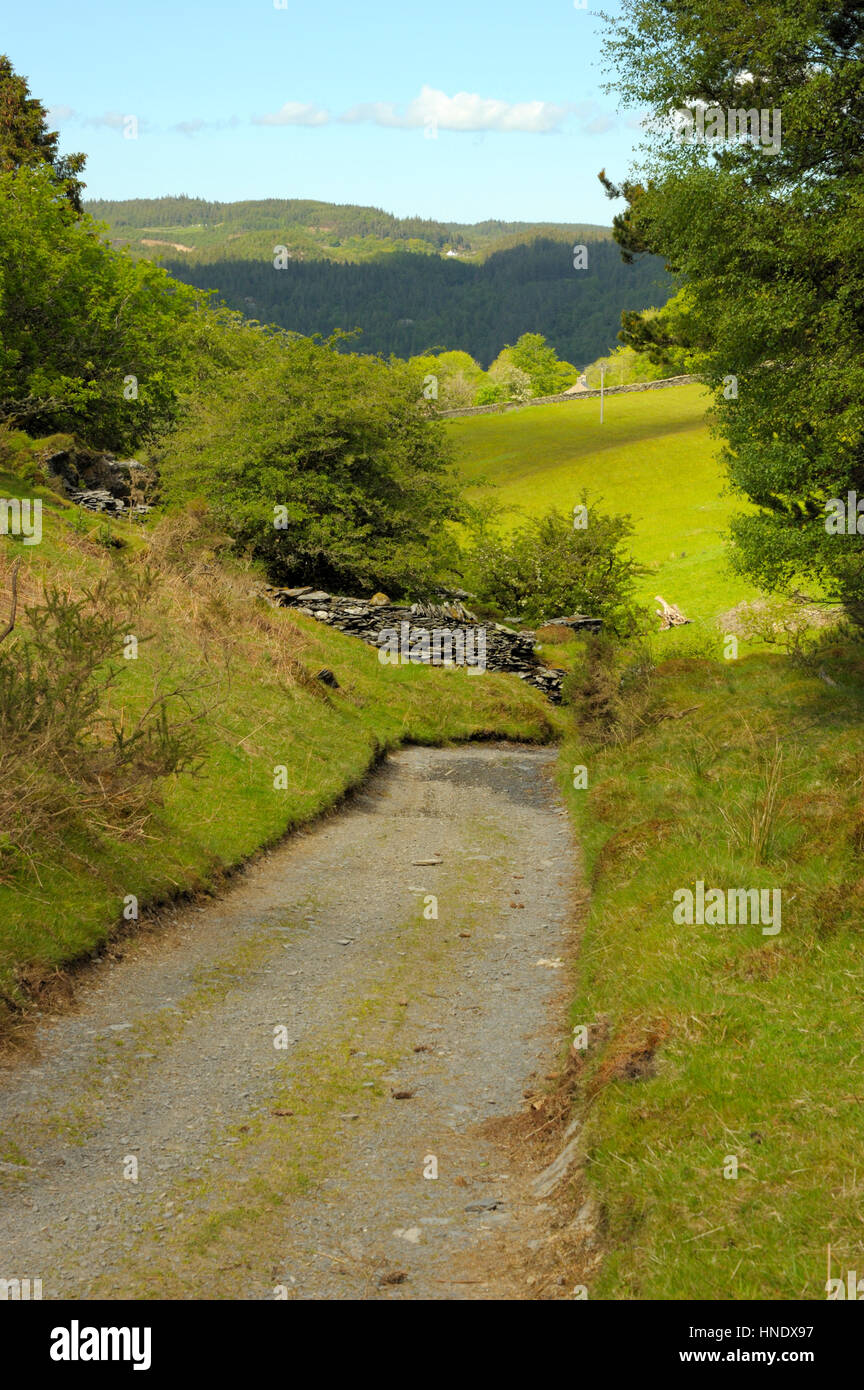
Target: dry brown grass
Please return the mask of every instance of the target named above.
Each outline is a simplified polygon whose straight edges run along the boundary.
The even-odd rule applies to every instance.
[[[574,630],[566,626],[553,623],[547,623],[537,630],[536,635],[540,642],[554,645],[566,643],[575,640]]]
[[[324,691],[301,660],[312,641],[299,627],[285,621],[283,613],[268,606],[261,592],[260,580],[246,568],[230,562],[231,540],[215,531],[209,513],[202,507],[194,506],[164,518],[152,532],[146,554],[146,566],[159,580],[159,608],[160,616],[183,634],[182,644],[187,647],[190,639],[197,645],[206,664],[214,664],[226,670],[246,662],[260,662],[263,647],[273,679],[286,687],[300,686],[325,699]]]

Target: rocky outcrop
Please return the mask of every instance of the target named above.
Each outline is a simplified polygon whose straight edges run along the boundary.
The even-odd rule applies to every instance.
[[[116,515],[140,517],[152,510],[150,505],[140,500],[144,493],[151,495],[155,492],[155,474],[135,459],[118,459],[112,455],[74,447],[46,455],[43,459],[44,466],[70,500],[90,511]]]
[[[560,703],[563,672],[543,666],[537,659],[533,635],[521,633],[502,624],[481,622],[459,598],[450,598],[440,603],[418,603],[408,606],[393,605],[380,594],[372,600],[335,596],[320,589],[266,587],[264,592],[269,601],[277,605],[290,607],[381,649],[390,634],[398,634],[400,651],[421,651],[410,659],[418,663],[439,664],[432,654],[422,655],[423,637],[435,631],[452,633],[455,646],[460,636],[466,651],[477,653],[479,635],[483,633],[483,663],[486,670],[513,673],[543,692],[554,703]],[[599,631],[601,620],[575,615],[562,621],[575,630]],[[465,665],[476,665],[476,660],[468,660]]]

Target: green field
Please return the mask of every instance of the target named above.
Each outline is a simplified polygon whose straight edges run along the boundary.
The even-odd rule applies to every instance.
[[[629,513],[637,529],[631,543],[634,556],[651,571],[643,577],[641,589],[646,600],[660,594],[698,624],[712,627],[718,615],[741,601],[755,596],[755,591],[726,568],[724,531],[730,515],[745,505],[725,492],[725,479],[717,458],[719,443],[709,433],[704,418],[710,395],[696,384],[653,391],[607,396],[602,426],[598,398],[457,419],[446,422],[456,444],[459,466],[473,497],[494,495],[502,504],[536,514],[554,506],[567,512],[579,501],[583,488],[607,510]]]

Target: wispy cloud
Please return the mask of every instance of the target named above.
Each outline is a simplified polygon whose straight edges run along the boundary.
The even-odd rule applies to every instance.
[[[225,121],[209,121],[199,118],[194,118],[176,123],[169,128],[169,132],[180,134],[190,138],[205,130],[236,129],[241,123],[236,115]]]
[[[281,126],[291,125],[296,126],[321,126],[329,122],[330,116],[327,110],[308,103],[287,102],[277,111],[252,118],[252,123],[258,125]]]
[[[318,104],[288,101],[277,110],[250,117],[253,126],[321,128],[335,120],[344,124],[369,124],[386,128],[408,130],[422,128],[475,134],[489,132],[543,134],[560,132],[572,120],[581,135],[592,136],[618,128],[619,117],[592,100],[575,103],[556,103],[540,100],[513,103],[462,91],[452,96],[425,84],[417,97],[402,106],[386,101],[363,102],[337,116]],[[81,115],[68,105],[56,104],[47,111],[53,122],[76,121],[90,127],[124,131],[130,116],[114,110],[93,116]],[[237,127],[242,123],[236,115],[228,120],[213,121],[195,117],[179,121],[167,128],[167,133],[193,138],[203,132]],[[137,118],[140,131],[156,131],[145,118]],[[640,118],[631,118],[624,123],[629,126],[640,124]]]
[[[98,116],[83,117],[85,125],[93,127],[100,127],[118,130],[122,130],[128,117],[126,113],[111,111]]]
[[[194,119],[180,122],[171,127],[172,132],[183,134],[187,136],[193,136],[206,128],[207,124],[203,119]]]
[[[618,127],[618,117],[614,112],[603,109],[596,101],[590,100],[571,105],[569,110],[576,118],[580,133],[588,135],[604,134]]]

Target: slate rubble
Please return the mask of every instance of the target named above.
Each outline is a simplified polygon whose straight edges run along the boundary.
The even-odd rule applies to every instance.
[[[560,703],[563,672],[545,667],[537,659],[533,634],[520,633],[502,624],[481,621],[457,598],[438,603],[418,603],[408,606],[334,595],[310,587],[292,588],[266,586],[264,592],[273,605],[289,607],[376,647],[380,646],[379,635],[384,631],[401,633],[401,624],[409,622],[409,643],[413,644],[425,633],[438,629],[467,635],[473,631],[486,630],[486,670],[512,673],[539,689],[553,703]],[[573,614],[570,618],[553,620],[574,630],[600,631],[600,620]]]

